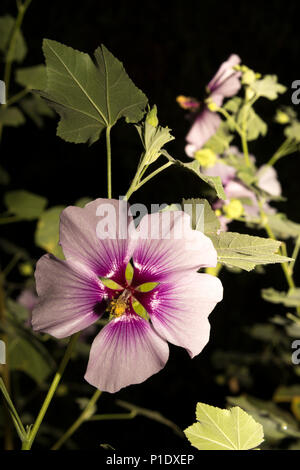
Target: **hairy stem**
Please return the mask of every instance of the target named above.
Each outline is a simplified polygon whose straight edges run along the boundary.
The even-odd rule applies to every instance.
[[[111,147],[110,134],[111,128],[109,125],[106,129],[106,139],[107,159],[107,183],[108,195],[108,199],[112,199],[112,181],[111,162]]]

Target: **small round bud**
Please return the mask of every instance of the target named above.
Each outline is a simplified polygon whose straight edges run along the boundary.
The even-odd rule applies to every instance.
[[[212,101],[207,100],[209,101],[207,101],[207,106],[210,111],[215,112],[218,110],[218,106]]]
[[[19,264],[19,271],[21,275],[27,277],[32,275],[33,273],[33,269],[31,264],[27,262],[26,262]]]
[[[199,162],[201,166],[207,168],[211,167],[215,165],[217,159],[217,155],[211,149],[207,148],[202,148],[204,149],[197,150],[194,154],[194,158]]]
[[[289,123],[290,119],[288,115],[284,112],[280,110],[277,110],[275,118],[275,121],[280,124],[285,124]]]
[[[237,199],[231,199],[229,203],[224,205],[223,210],[227,218],[232,219],[236,219],[240,217],[243,213],[244,211],[242,203]]]

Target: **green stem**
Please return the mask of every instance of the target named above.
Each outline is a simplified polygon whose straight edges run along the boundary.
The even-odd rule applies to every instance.
[[[296,151],[298,147],[295,141],[294,143],[290,138],[287,138],[280,146],[271,158],[267,163],[268,166],[273,166],[279,159]]]
[[[267,216],[263,210],[262,205],[263,204],[259,203],[260,207],[261,218],[263,227],[264,227],[267,234],[270,239],[275,240],[276,240],[276,238],[270,226],[269,225]],[[288,263],[284,262],[285,263],[281,263],[281,266],[288,284],[289,288],[294,288],[295,284],[292,276],[289,269]],[[280,251],[282,252],[281,248]]]
[[[13,441],[11,423],[9,418],[9,414],[6,409],[4,416],[5,421],[4,442],[5,450],[13,450]],[[5,295],[3,286],[4,280],[3,273],[0,273],[0,324],[5,332],[6,319],[5,304]],[[3,378],[3,383],[7,392],[7,395],[10,396],[10,377],[9,364],[8,357],[6,357],[6,363],[0,366],[0,371]],[[1,338],[3,340],[5,345],[7,345],[7,335],[3,334]]]
[[[30,89],[28,88],[24,88],[24,89],[14,95],[9,99],[7,101],[6,106],[9,106],[19,101],[25,96],[29,93]]]
[[[11,73],[11,69],[13,58],[12,60],[14,49],[16,44],[17,36],[22,24],[25,13],[30,4],[32,0],[27,0],[22,4],[18,4],[18,13],[12,32],[7,52],[6,57],[6,63],[4,73],[4,80],[6,87],[6,94],[8,95]]]
[[[6,90],[6,101],[9,102],[8,97],[9,87],[10,85],[11,71],[13,60],[13,53],[16,43],[17,37],[23,21],[26,12],[32,0],[25,0],[24,3],[17,2],[18,12],[10,38],[6,55],[6,59],[4,71],[4,79]],[[3,129],[3,125],[4,124],[0,123],[0,142],[2,138]],[[5,107],[6,105],[2,105]]]
[[[84,422],[91,419],[91,412],[93,408],[97,402],[100,397],[102,392],[100,390],[96,390],[96,391],[93,395],[89,401],[87,405],[78,418],[73,424],[54,445],[53,444],[52,450],[58,450],[76,431],[82,424]]]
[[[80,332],[73,335],[70,340],[67,348],[58,370],[55,375],[46,397],[41,408],[39,413],[33,426],[26,441],[24,441],[22,446],[22,450],[30,450],[41,424],[50,404],[52,399],[59,384],[66,367],[70,359],[75,345],[78,339]]]
[[[141,163],[131,184],[130,187],[125,196],[125,199],[128,200],[133,193],[134,192],[139,189],[147,182],[162,171],[164,170],[173,164],[174,163],[170,161],[163,165],[143,179],[144,180],[140,181],[141,176],[143,175],[145,171],[145,167],[143,164],[143,158],[141,162]]]
[[[107,414],[95,415],[90,418],[89,421],[93,421],[110,420],[126,420],[135,418],[137,415],[138,414],[137,411],[133,410],[132,412],[126,413]]]
[[[6,224],[18,222],[22,220],[20,217],[16,216],[12,216],[10,217],[0,217],[0,225],[2,224]]]
[[[296,243],[293,252],[292,256],[293,260],[293,261],[290,262],[289,266],[289,270],[292,276],[293,274],[294,266],[299,253],[300,245],[300,236],[299,236],[296,241]]]
[[[108,199],[112,199],[112,181],[111,162],[111,147],[110,136],[111,126],[107,126],[106,131],[106,139],[107,159],[107,179],[108,195]]]
[[[19,436],[22,441],[25,440],[26,436],[26,432],[24,428],[21,420],[11,399],[7,389],[4,382],[2,378],[0,376],[0,389],[3,395],[7,408],[8,412],[9,412],[15,426],[17,432]]]
[[[135,190],[137,190],[147,182],[162,171],[166,169],[174,163],[172,162],[167,162],[167,163],[160,167],[156,170],[154,171],[137,184]]]
[[[249,156],[248,145],[246,135],[246,131],[243,131],[242,136],[241,134],[241,139],[243,151],[245,159],[246,166],[250,167],[251,165],[250,159]]]

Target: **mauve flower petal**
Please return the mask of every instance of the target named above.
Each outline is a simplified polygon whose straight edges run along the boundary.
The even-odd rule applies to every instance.
[[[201,267],[216,266],[217,262],[217,253],[210,239],[200,231],[192,230],[190,218],[188,214],[181,211],[162,211],[143,217],[137,229],[139,236],[136,248],[133,255],[133,261],[135,269],[132,285],[136,286],[145,282],[158,282],[166,279],[169,275],[173,275],[179,272],[183,274],[191,270],[196,271]]]
[[[211,93],[215,93],[221,95],[224,97],[229,97],[235,95],[239,90],[241,86],[240,80],[241,72],[236,71],[232,68],[242,62],[239,56],[235,54],[231,54],[227,61],[223,62],[214,76],[207,86]]]
[[[29,287],[22,290],[22,291],[18,297],[17,300],[18,303],[29,310],[31,312],[36,305],[38,301],[38,297],[34,289]]]
[[[32,326],[35,331],[41,331],[46,332],[58,338],[64,338],[89,326],[96,321],[97,321],[105,309],[106,305],[104,298],[105,289],[98,278],[92,272],[88,272],[84,267],[74,263],[60,260],[51,255],[45,255],[38,261],[35,273],[37,292],[39,297],[37,306],[34,309],[32,315]]]
[[[253,204],[247,204],[243,203],[243,205],[246,216],[253,217],[257,217],[259,214],[259,207],[257,199],[254,193],[250,190],[240,183],[235,181],[230,181],[225,188],[225,192],[228,199],[237,199],[246,198],[250,200]]]
[[[99,276],[111,278],[120,284],[123,284],[125,279],[125,269],[132,255],[133,245],[129,232],[134,229],[132,217],[128,215],[129,206],[125,201],[121,201],[104,199],[97,199],[82,208],[70,206],[63,211],[61,215],[60,232],[60,243],[63,249],[64,254],[67,260],[78,260]],[[106,232],[103,234],[99,233],[101,228]]]
[[[137,314],[133,313],[127,313],[120,317],[113,320],[102,329],[92,344],[88,366],[85,378],[90,384],[103,391],[114,393],[124,387],[142,382],[162,369],[168,360],[169,350],[167,343],[154,331],[150,323],[140,317]]]
[[[227,184],[235,177],[236,173],[236,169],[233,167],[224,163],[221,159],[218,159],[216,164],[214,166],[207,168],[201,168],[202,173],[208,176],[220,176],[221,179],[224,186],[225,185]]]
[[[194,145],[198,150],[215,134],[221,123],[221,119],[218,114],[211,111],[205,108],[199,115],[194,122],[191,128],[186,137],[187,143]]]
[[[276,170],[271,166],[267,165],[263,165],[258,171],[256,175],[258,179],[258,187],[261,189],[274,196],[280,196],[282,191],[280,183],[278,180],[278,178]]]
[[[175,277],[169,282],[160,284],[152,291],[145,293],[136,293],[136,297],[139,301],[146,309],[150,317],[154,328],[160,336],[164,338],[171,343],[185,348],[192,357],[200,353],[209,340],[210,325],[208,321],[208,316],[214,308],[217,302],[221,301],[223,296],[223,288],[219,279],[211,275],[200,273],[195,273],[180,277]]]

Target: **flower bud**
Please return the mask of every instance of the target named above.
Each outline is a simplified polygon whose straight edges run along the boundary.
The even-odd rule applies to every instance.
[[[275,118],[275,121],[280,124],[287,124],[290,120],[289,116],[284,112],[280,110],[277,110]]]
[[[157,108],[155,104],[152,109],[148,112],[146,119],[146,122],[152,126],[153,127],[157,127],[159,122],[157,116]]]
[[[240,217],[243,213],[244,211],[242,203],[237,199],[231,199],[229,203],[225,205],[224,204],[223,210],[227,218],[232,219],[236,219]]]
[[[204,149],[197,150],[194,154],[194,158],[199,162],[201,166],[207,168],[211,167],[215,165],[217,159],[217,155],[211,149],[207,148],[202,148]]]

